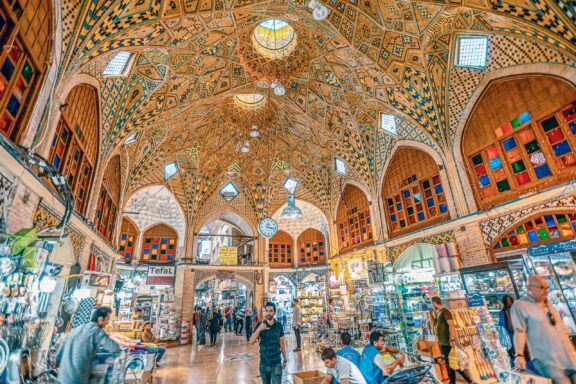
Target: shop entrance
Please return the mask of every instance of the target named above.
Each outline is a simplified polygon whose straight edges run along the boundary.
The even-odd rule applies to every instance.
[[[292,301],[297,295],[295,283],[290,279],[282,274],[270,280],[270,285],[269,289],[270,295],[270,300],[277,304],[277,317],[279,321],[281,321],[285,329],[291,329],[292,325],[291,323],[292,319]]]
[[[196,286],[194,294],[194,307],[223,309],[227,306],[235,307],[240,306],[245,308],[248,306],[253,307],[253,293],[245,284],[233,279],[220,279],[214,278],[203,282]]]

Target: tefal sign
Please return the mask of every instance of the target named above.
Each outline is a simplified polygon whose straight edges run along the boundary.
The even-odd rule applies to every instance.
[[[148,266],[148,270],[147,285],[173,285],[175,276],[175,266]]]

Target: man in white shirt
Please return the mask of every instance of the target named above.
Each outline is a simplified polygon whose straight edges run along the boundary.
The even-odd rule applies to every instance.
[[[333,380],[335,380],[340,384],[366,384],[366,382],[360,371],[356,366],[346,359],[340,356],[337,356],[335,352],[332,348],[327,348],[322,351],[321,357],[325,365],[328,369],[326,375],[321,384],[332,384]]]

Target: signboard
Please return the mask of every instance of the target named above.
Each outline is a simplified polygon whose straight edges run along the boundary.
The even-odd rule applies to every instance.
[[[539,256],[560,253],[565,252],[576,251],[576,240],[566,240],[568,241],[563,241],[545,244],[537,246],[528,247],[528,256]]]
[[[347,265],[349,274],[351,280],[363,279],[367,279],[368,275],[367,271],[365,267],[365,262],[360,258],[355,258],[347,261]]]
[[[109,288],[111,279],[111,275],[99,272],[91,271],[85,271],[82,281],[82,286],[85,286],[93,288]]]
[[[220,257],[220,265],[237,265],[238,261],[237,256],[237,248],[235,247],[220,247],[219,251]]]
[[[147,285],[173,285],[175,278],[175,266],[158,266],[148,265]]]
[[[480,307],[484,306],[484,301],[481,295],[479,294],[474,294],[470,295],[466,295],[466,300],[469,308],[470,307]]]

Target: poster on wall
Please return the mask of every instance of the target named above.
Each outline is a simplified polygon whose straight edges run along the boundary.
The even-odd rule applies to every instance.
[[[149,267],[148,265],[147,285],[173,285],[175,278],[175,266],[154,266],[150,265]]]
[[[366,279],[368,278],[367,270],[365,266],[365,262],[360,258],[355,258],[347,261],[348,272],[351,280]]]
[[[220,265],[237,265],[237,248],[235,247],[221,247],[219,251],[220,257]]]

